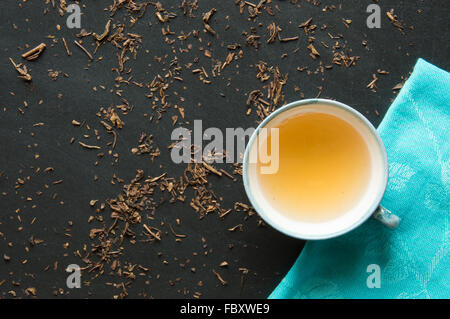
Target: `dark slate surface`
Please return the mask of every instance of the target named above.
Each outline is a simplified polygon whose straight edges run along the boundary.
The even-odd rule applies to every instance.
[[[110,298],[122,291],[106,283],[127,283],[127,279],[106,276],[91,280],[92,274],[83,274],[83,280],[90,280],[92,285],[73,290],[66,289],[64,268],[71,263],[83,264],[73,252],[90,244],[88,218],[95,213],[89,205],[91,198],[103,201],[120,193],[122,186],[109,183],[113,174],[129,182],[139,167],[153,177],[166,170],[170,176],[180,176],[185,166],[171,163],[167,148],[172,130],[171,109],[158,124],[149,123],[142,115],[151,112],[151,104],[144,94],[148,91],[132,86],[124,88],[123,96],[134,106],[133,112],[122,118],[127,124],[120,132],[116,150],[120,155],[119,163],[113,166],[109,157],[94,166],[97,154],[69,144],[71,138],[82,139],[80,129],[70,125],[73,119],[84,121],[101,131],[96,114],[100,107],[121,104],[120,98],[108,90],[113,88],[115,75],[111,70],[117,63],[114,50],[109,44],[101,47],[96,55],[105,57],[101,62],[88,65],[88,58],[72,43],[79,30],[65,28],[65,17],[60,17],[54,9],[44,16],[45,1],[22,1],[2,0],[0,4],[0,32],[2,45],[0,52],[0,191],[7,195],[0,195],[0,253],[11,257],[11,261],[0,260],[0,297],[11,297],[10,290],[14,290],[18,297],[26,296],[25,288],[36,287],[38,297],[51,298],[55,296]],[[244,50],[244,57],[226,68],[221,77],[207,87],[189,70],[183,70],[184,83],[175,83],[169,91],[171,102],[184,106],[187,120],[202,119],[204,127],[251,127],[257,124],[256,114],[246,115],[246,93],[263,86],[255,77],[254,63],[261,59],[290,77],[284,89],[286,102],[298,100],[302,91],[305,97],[315,97],[322,86],[321,97],[334,98],[354,107],[367,116],[374,125],[378,125],[395,96],[392,88],[411,72],[417,58],[421,57],[445,69],[449,69],[448,21],[450,1],[382,1],[382,29],[368,29],[365,24],[367,7],[372,1],[339,1],[343,8],[324,13],[320,10],[336,1],[323,1],[318,7],[300,0],[301,9],[285,1],[272,1],[281,9],[274,18],[265,13],[252,22],[247,19],[248,14],[240,15],[233,1],[200,1],[195,20],[183,17],[176,1],[162,1],[164,7],[179,14],[169,25],[176,34],[202,28],[201,14],[214,7],[218,9],[211,22],[219,38],[200,32],[203,43],[189,39],[195,48],[189,53],[178,54],[181,66],[199,56],[199,65],[210,71],[211,63],[198,48],[210,42],[213,56],[223,61],[227,53],[226,44],[240,43]],[[256,215],[244,221],[244,213],[233,212],[222,221],[216,215],[200,219],[188,205],[162,205],[155,217],[173,225],[179,217],[183,224],[176,230],[189,236],[178,244],[169,232],[161,242],[131,245],[125,240],[126,253],[121,259],[123,263],[141,264],[151,268],[146,277],[138,277],[128,289],[129,297],[151,296],[157,298],[191,297],[194,291],[202,292],[202,297],[217,298],[245,297],[266,298],[288,270],[303,246],[302,242],[287,237],[268,227],[258,227]],[[161,26],[150,6],[145,15],[131,31],[144,35],[138,60],[130,62],[135,80],[149,82],[162,68],[152,57],[173,54],[161,35]],[[335,44],[326,33],[343,33],[347,47],[361,59],[350,69],[335,66],[322,75],[296,71],[297,66],[307,66],[314,71],[321,63],[330,64],[331,53],[319,43]],[[25,44],[35,45],[46,42],[48,48],[36,62],[27,62],[34,81],[28,85],[18,78],[7,57],[13,57],[18,63]],[[83,10],[82,27],[101,33],[108,17],[104,9],[112,1],[90,1]],[[235,201],[248,202],[241,182],[211,177],[216,193],[223,197],[223,207],[231,207]],[[132,155],[129,150],[136,145],[141,132],[152,133],[163,154],[153,162],[148,158]],[[308,54],[306,37],[297,25],[311,17],[318,26],[328,24],[328,30],[317,32],[315,45],[321,54],[321,59],[313,60]],[[300,35],[299,41],[266,45],[267,25],[273,21],[282,27],[282,36]],[[246,46],[242,31],[254,26],[263,43],[258,51]],[[393,7],[405,27],[405,36],[390,24],[384,13]],[[67,38],[73,56],[67,57],[61,43],[53,44],[48,35]],[[376,94],[366,87],[378,69],[389,71],[389,75],[379,75]],[[53,82],[47,74],[49,69],[60,70],[70,75]],[[38,166],[42,169],[50,166],[55,168],[52,174],[33,173]],[[222,287],[211,269],[216,269],[229,284]],[[18,178],[27,179],[31,178],[17,192],[13,189]],[[44,239],[44,243],[30,247],[29,236]],[[243,223],[243,231],[229,232],[227,228]],[[240,266],[249,270],[242,287]],[[74,222],[69,237],[65,235],[69,220]],[[353,20],[348,30],[342,22],[343,18]],[[108,89],[95,92],[92,88],[103,84]],[[225,259],[230,264],[226,269],[218,266]],[[172,91],[178,91],[185,101],[179,101]],[[57,179],[65,179],[61,185],[51,185]],[[182,278],[171,287],[168,281]],[[33,127],[37,122],[44,122],[45,126]],[[180,264],[191,260],[184,270]],[[111,139],[101,130],[102,139]],[[92,181],[95,174],[99,176],[98,182]],[[37,196],[36,191],[44,191],[43,196]],[[190,267],[196,267],[197,271],[191,274]],[[218,166],[230,170],[230,166]]]

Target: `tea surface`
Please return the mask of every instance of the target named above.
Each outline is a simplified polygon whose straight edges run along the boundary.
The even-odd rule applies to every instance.
[[[263,193],[274,208],[283,213],[293,218],[308,222],[319,222],[336,218],[350,210],[358,201],[367,189],[371,172],[371,160],[367,144],[357,130],[345,121],[333,115],[322,113],[305,113],[283,121],[279,126],[279,170],[273,174],[261,174],[261,168],[264,164],[257,160],[257,179]],[[267,138],[267,145],[271,145],[271,137],[270,133]]]

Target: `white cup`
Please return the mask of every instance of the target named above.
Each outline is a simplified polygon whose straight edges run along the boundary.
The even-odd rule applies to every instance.
[[[388,162],[385,147],[378,133],[371,123],[361,114],[354,109],[342,103],[325,99],[308,99],[294,102],[280,108],[269,115],[257,128],[249,140],[244,157],[243,166],[243,179],[246,192],[251,203],[263,220],[276,229],[283,233],[296,238],[312,240],[326,239],[338,236],[348,232],[359,226],[371,216],[377,219],[390,228],[395,228],[400,220],[397,216],[379,205],[386,189],[388,178]],[[330,114],[340,118],[348,123],[357,130],[367,144],[371,160],[371,178],[366,190],[352,208],[338,218],[313,223],[291,218],[279,211],[270,203],[258,184],[257,173],[257,165],[250,165],[252,159],[256,158],[258,136],[262,130],[276,127],[280,122],[297,115],[310,112]]]

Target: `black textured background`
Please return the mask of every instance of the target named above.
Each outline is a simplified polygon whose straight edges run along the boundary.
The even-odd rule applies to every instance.
[[[128,283],[127,279],[105,275],[91,281],[92,274],[84,274],[83,278],[92,284],[73,290],[66,289],[64,268],[71,263],[83,264],[73,252],[90,244],[88,217],[96,214],[89,204],[91,198],[103,201],[120,193],[123,185],[109,183],[114,174],[129,183],[139,168],[147,175],[157,176],[166,170],[171,177],[181,175],[185,166],[172,164],[167,147],[172,129],[171,117],[176,110],[169,110],[158,124],[148,122],[142,115],[151,112],[151,103],[144,95],[147,91],[134,86],[124,87],[123,95],[134,107],[134,111],[122,119],[127,124],[119,133],[116,151],[120,156],[119,163],[112,166],[110,157],[99,160],[99,165],[94,167],[97,151],[89,151],[69,142],[72,137],[84,141],[80,129],[71,125],[72,120],[84,121],[101,132],[103,143],[110,138],[99,124],[95,113],[102,107],[121,104],[120,98],[108,91],[113,88],[115,75],[110,69],[117,66],[116,51],[108,44],[101,46],[95,57],[104,56],[102,61],[93,63],[72,43],[80,29],[67,29],[64,18],[43,1],[24,1],[2,0],[0,4],[0,251],[0,297],[12,297],[11,290],[19,297],[26,296],[25,288],[36,287],[38,297],[51,298],[56,296],[110,298],[122,291],[107,283]],[[196,20],[183,17],[177,1],[161,1],[165,8],[179,15],[169,23],[178,36],[181,31],[202,30],[201,14],[214,7],[218,9],[210,22],[219,38],[200,32],[203,43],[190,39],[184,44],[192,43],[194,48],[190,53],[177,53],[181,66],[199,56],[198,65],[210,70],[211,62],[198,48],[212,41],[209,49],[215,58],[224,60],[228,52],[226,44],[241,43],[245,56],[226,68],[219,79],[207,87],[189,70],[183,70],[184,83],[175,83],[168,91],[171,101],[185,107],[186,120],[203,119],[203,127],[249,127],[258,125],[255,113],[245,116],[247,93],[263,86],[255,77],[254,63],[260,60],[279,67],[282,74],[290,74],[284,90],[286,103],[301,98],[293,87],[297,85],[307,98],[316,97],[319,86],[323,87],[321,97],[336,99],[354,107],[367,116],[374,125],[378,125],[395,96],[392,88],[411,72],[417,58],[421,57],[445,69],[450,69],[448,33],[450,1],[379,1],[382,11],[382,29],[368,29],[365,22],[369,0],[338,1],[342,9],[322,13],[322,8],[336,1],[322,1],[317,7],[306,1],[299,1],[300,8],[286,1],[272,0],[282,10],[273,17],[264,13],[253,21],[248,20],[246,11],[242,16],[233,1],[200,1]],[[145,277],[138,277],[128,289],[129,296],[164,298],[191,297],[194,291],[202,292],[202,297],[217,298],[245,297],[250,298],[266,298],[290,267],[303,246],[302,242],[287,237],[268,227],[258,227],[256,215],[244,221],[244,213],[234,211],[222,221],[215,215],[200,219],[188,205],[162,205],[155,217],[173,225],[177,217],[183,221],[176,231],[189,236],[178,244],[169,231],[162,242],[131,245],[125,241],[126,253],[121,257],[122,263],[141,264],[151,269]],[[171,46],[165,43],[153,7],[149,6],[145,15],[131,31],[144,35],[137,61],[129,61],[135,81],[150,82],[157,73],[165,74],[152,57],[168,55],[167,62],[172,58]],[[297,66],[308,66],[313,72],[321,63],[330,64],[332,54],[319,43],[335,44],[326,34],[343,33],[347,47],[361,59],[350,69],[335,66],[322,75],[296,71]],[[109,16],[103,9],[113,1],[83,1],[82,29],[101,33]],[[25,43],[34,46],[42,42],[47,43],[47,49],[37,61],[27,63],[34,80],[29,84],[17,78],[8,58],[20,63]],[[234,201],[247,202],[242,183],[212,176],[215,193],[223,197],[223,207],[233,207]],[[153,163],[150,158],[130,154],[130,148],[135,146],[142,131],[153,135],[162,153]],[[328,24],[328,31],[317,31],[315,46],[322,55],[314,61],[308,54],[306,37],[297,26],[311,17],[316,25]],[[266,45],[267,25],[273,21],[282,27],[282,37],[300,35],[299,41]],[[262,43],[259,50],[245,46],[245,38],[241,33],[255,27]],[[384,13],[393,7],[405,27],[405,36],[390,24]],[[366,87],[378,69],[389,71],[389,75],[379,75],[376,94]],[[68,58],[61,42],[53,44],[49,36],[65,37],[73,54]],[[62,71],[70,75],[53,82],[47,74],[49,69]],[[50,166],[56,169],[51,174],[33,173],[38,166],[42,169]],[[211,269],[216,269],[229,284],[222,287]],[[29,236],[45,240],[42,244],[30,246]],[[229,232],[227,228],[243,223],[243,231]],[[26,184],[16,191],[17,177],[26,180]],[[243,287],[240,267],[248,268]],[[353,20],[348,30],[342,22],[343,18]],[[93,86],[104,85],[108,90],[93,91]],[[230,264],[226,269],[218,266],[224,259]],[[74,221],[68,238],[68,221]],[[64,179],[63,184],[51,185],[57,179]],[[191,260],[186,268],[179,267],[187,259]],[[171,287],[168,281],[182,278]],[[9,262],[3,259],[4,253],[12,258]],[[45,126],[33,127],[37,122],[44,122]],[[190,267],[196,267],[196,273],[190,273]],[[51,11],[44,15],[47,6]],[[92,53],[94,48],[86,44]],[[230,166],[218,166],[230,170]]]

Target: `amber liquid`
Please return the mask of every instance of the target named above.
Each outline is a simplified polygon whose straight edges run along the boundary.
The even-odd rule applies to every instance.
[[[357,130],[345,121],[333,115],[322,113],[306,113],[287,119],[278,125],[279,131],[279,170],[273,174],[261,174],[261,166],[265,166],[258,159],[257,164],[258,183],[266,198],[276,210],[293,218],[308,222],[321,222],[339,217],[347,212],[358,203],[368,186],[371,172],[371,160],[367,144]],[[267,145],[271,145],[271,134],[267,138]]]

